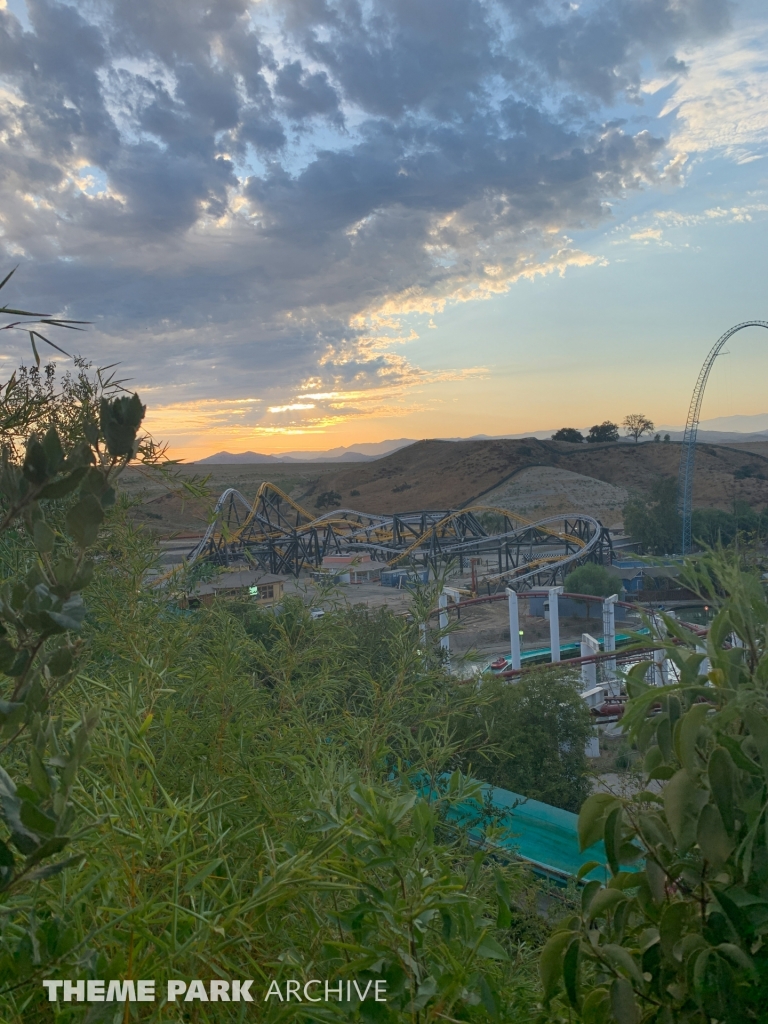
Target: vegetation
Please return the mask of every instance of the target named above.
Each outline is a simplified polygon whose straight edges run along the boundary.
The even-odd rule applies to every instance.
[[[5,449],[2,483],[0,693],[3,768],[0,772],[0,1013],[3,1023],[170,1020],[163,1002],[91,1005],[47,1000],[41,979],[251,978],[264,995],[265,979],[352,978],[387,982],[387,1004],[323,1003],[325,1020],[518,1020],[539,1012],[534,950],[550,926],[536,909],[536,884],[520,865],[495,863],[445,823],[450,802],[481,796],[477,784],[456,770],[470,761],[473,738],[460,736],[459,723],[491,719],[487,708],[505,695],[459,686],[443,669],[436,633],[395,615],[338,609],[315,621],[301,602],[288,600],[278,616],[247,604],[223,603],[185,613],[145,582],[156,556],[150,539],[130,525],[127,502],[112,489],[115,476],[136,455],[151,459],[157,450],[138,436],[144,409],[136,396],[105,392],[98,378],[80,396],[52,388],[42,399],[33,384],[23,420],[11,401],[2,407]],[[196,1004],[173,1020],[240,1021],[245,1004]],[[551,706],[565,740],[556,750],[578,789],[579,757],[569,759],[567,710]],[[296,1019],[291,1009],[274,1002],[257,1010],[262,1021]],[[496,715],[501,734],[532,731],[505,719],[512,706]],[[79,424],[69,433],[45,426],[48,416]],[[478,823],[490,833],[496,827],[479,802]],[[15,430],[18,456],[7,441]]]
[[[653,555],[671,554],[679,548],[682,529],[682,523],[677,508],[677,484],[671,477],[657,480],[647,497],[632,496],[623,509],[625,531],[635,540],[640,542],[645,553]],[[735,501],[732,512],[709,508],[695,509],[692,514],[692,538],[702,547],[728,546],[739,538],[742,542],[753,544],[768,536],[768,508],[760,514],[744,501]]]
[[[601,424],[590,427],[586,440],[589,443],[594,443],[613,442],[619,440],[619,429],[617,424],[606,420]]]
[[[575,428],[569,427],[559,429],[553,434],[551,440],[562,441],[572,443],[584,443],[585,439],[582,433]]]
[[[628,414],[622,422],[628,436],[633,437],[636,444],[644,433],[653,433],[655,428],[653,422],[642,414],[637,413],[633,414]],[[657,434],[656,440],[660,440]]]
[[[334,509],[339,507],[343,498],[340,493],[332,490],[321,493],[315,501],[315,508],[319,510],[326,509]]]
[[[586,563],[569,573],[564,582],[565,593],[577,593],[601,597],[606,597],[616,593],[620,587],[620,583],[615,576],[605,566],[594,563]],[[588,619],[590,615],[592,602],[584,602]]]
[[[576,812],[589,792],[585,746],[593,730],[589,712],[579,693],[578,679],[561,671],[545,669],[525,674],[517,685],[511,686],[496,678],[486,680],[480,687],[481,704],[478,710],[473,709],[472,718],[457,722],[457,735],[468,750],[462,765],[467,770],[471,767],[480,777],[497,786]]]
[[[595,563],[586,563],[569,573],[564,582],[565,593],[578,593],[589,595],[606,597],[616,593],[617,579],[605,566]]]
[[[661,478],[654,483],[648,496],[632,496],[624,507],[623,514],[625,531],[635,540],[640,542],[645,553],[653,555],[663,555],[672,553],[679,548],[682,529],[682,522],[677,510],[677,482],[671,478]]]
[[[492,677],[464,686],[446,672],[431,614],[440,581],[415,593],[411,621],[382,610],[335,608],[315,620],[300,599],[287,599],[278,614],[241,601],[182,611],[149,579],[157,558],[151,539],[133,527],[115,483],[128,463],[161,461],[162,450],[140,434],[145,407],[119,383],[80,364],[59,384],[51,371],[21,370],[0,387],[0,1014],[3,1024],[83,1024],[176,1021],[212,1022],[309,1020],[394,1022],[582,1021],[586,1024],[725,1024],[764,1020],[768,989],[768,603],[761,575],[722,551],[686,564],[682,581],[718,611],[705,643],[666,617],[668,686],[649,687],[647,661],[628,672],[629,703],[623,721],[632,759],[643,757],[644,785],[634,796],[590,795],[583,749],[593,727],[575,680],[565,668],[529,672],[514,686]],[[560,895],[561,918],[541,912],[541,889],[522,865],[492,858],[485,847],[500,828],[477,779],[577,811],[583,849],[602,839],[610,877]],[[156,1003],[48,1001],[42,979],[200,979],[253,979],[255,1004],[217,1002],[165,1006],[162,990]],[[388,1002],[331,1001],[318,1008],[263,1001],[270,980],[319,978],[385,982]],[[661,480],[648,501],[636,501],[637,522],[657,524],[649,542],[663,549],[675,487]],[[480,845],[449,822],[451,804],[476,800]],[[760,537],[762,517],[747,507],[735,509],[735,536]],[[565,582],[585,593],[607,585],[586,565]],[[700,523],[725,537],[723,519]]]
[[[702,1024],[763,1021],[768,997],[768,848],[766,837],[768,794],[768,703],[766,699],[768,615],[765,590],[757,574],[742,570],[735,559],[718,555],[687,566],[685,583],[718,609],[703,653],[700,640],[664,616],[670,639],[664,650],[672,672],[669,686],[650,688],[645,678],[651,663],[636,665],[627,677],[631,700],[624,717],[624,728],[644,757],[644,787],[635,796],[623,799],[607,793],[593,795],[583,805],[578,822],[582,849],[602,838],[611,874],[607,885],[595,880],[583,887],[580,912],[563,921],[546,945],[540,961],[542,979],[555,1016],[591,1022],[604,1021]]]

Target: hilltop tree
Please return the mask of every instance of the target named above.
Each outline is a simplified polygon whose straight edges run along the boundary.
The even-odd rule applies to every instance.
[[[624,419],[622,424],[627,431],[627,435],[633,437],[636,444],[641,436],[646,433],[652,433],[655,429],[652,421],[642,414],[628,414]]]
[[[570,443],[584,443],[584,436],[576,428],[568,427],[558,429],[552,436],[552,440],[569,442]]]
[[[619,429],[617,424],[606,420],[601,424],[590,427],[586,441],[589,443],[613,442],[618,440],[619,436]]]

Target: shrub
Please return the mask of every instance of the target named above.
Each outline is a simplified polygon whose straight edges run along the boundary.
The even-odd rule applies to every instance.
[[[701,639],[686,632],[675,620],[663,617],[671,639],[663,648],[672,679],[666,687],[649,686],[645,677],[651,663],[643,662],[629,670],[627,685],[631,698],[622,722],[626,734],[644,757],[644,786],[636,795],[623,799],[606,792],[591,796],[580,810],[579,831],[582,848],[603,839],[611,875],[607,884],[592,880],[583,888],[580,912],[563,921],[542,952],[540,965],[547,998],[557,997],[565,1013],[584,1021],[685,1021],[691,1024],[763,1022],[768,998],[768,950],[764,943],[768,882],[768,841],[765,834],[768,805],[768,711],[765,684],[768,673],[768,604],[762,580],[720,553],[687,565],[683,578],[687,586],[717,608],[703,652]]]
[[[573,678],[561,670],[541,669],[525,673],[517,683],[494,678],[483,680],[480,690],[483,703],[470,720],[457,721],[456,726],[463,744],[477,752],[465,754],[465,767],[472,758],[472,769],[479,778],[496,786],[573,811],[577,810],[589,792],[585,746],[592,732],[590,715]]]
[[[342,497],[340,493],[332,490],[328,490],[320,494],[315,502],[315,508],[320,509],[333,509],[339,507]]]

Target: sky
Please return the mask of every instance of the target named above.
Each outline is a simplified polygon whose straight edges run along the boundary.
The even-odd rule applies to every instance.
[[[590,424],[640,411],[659,424],[682,425],[700,365],[717,338],[736,322],[768,318],[766,251],[768,234],[768,15],[762,2],[715,0],[268,0],[0,0],[0,269],[19,265],[4,301],[93,322],[85,333],[56,340],[98,365],[114,364],[148,405],[147,425],[179,458],[194,459],[220,450],[277,453],[407,437],[493,435]],[[706,419],[768,413],[768,331],[752,328],[735,335],[714,367],[701,415]],[[0,380],[30,354],[24,337],[3,333]]]

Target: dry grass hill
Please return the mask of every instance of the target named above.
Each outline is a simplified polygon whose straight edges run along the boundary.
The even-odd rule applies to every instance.
[[[646,492],[659,477],[677,477],[681,446],[661,443],[578,445],[531,438],[520,440],[466,441],[424,440],[374,462],[348,465],[313,463],[276,466],[252,465],[184,467],[183,474],[202,476],[200,469],[210,472],[209,489],[213,499],[227,486],[234,486],[251,499],[262,480],[270,479],[312,511],[319,494],[331,490],[341,494],[341,505],[371,512],[454,508],[476,503],[500,505],[530,517],[576,510],[596,515],[608,526],[621,521],[621,509],[629,492]],[[768,457],[765,444],[733,446],[702,444],[698,447],[693,504],[728,509],[740,498],[761,509],[768,503]],[[135,518],[160,533],[201,531],[208,517],[208,502],[182,500],[165,492],[158,482],[134,472],[126,477],[125,489],[145,499]]]

